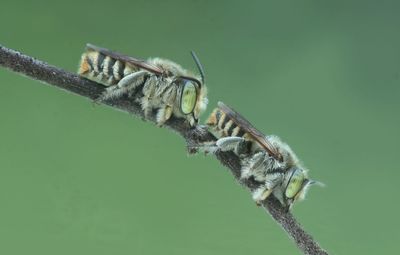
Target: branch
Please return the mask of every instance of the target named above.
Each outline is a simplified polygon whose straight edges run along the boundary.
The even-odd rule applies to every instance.
[[[27,76],[81,96],[94,100],[100,96],[104,89],[104,86],[86,79],[81,78],[75,74],[63,70],[10,49],[4,47],[0,45],[0,65],[10,70]],[[302,227],[296,220],[291,213],[285,210],[277,199],[271,196],[261,204],[273,218],[287,233],[295,242],[298,247],[305,254],[327,254],[312,237],[311,235],[304,231]],[[191,129],[182,119],[173,118],[168,120],[165,126],[176,132],[184,138],[190,148],[198,144],[203,141],[211,141],[217,139],[203,126],[199,125]],[[237,181],[251,191],[257,188],[257,183],[250,180],[240,180],[240,164],[239,159],[234,153],[217,151],[215,155],[219,161],[231,171]],[[133,102],[127,98],[123,98],[118,100],[107,101],[105,104],[140,117],[144,120],[144,114],[139,104]],[[148,121],[155,122],[155,116],[154,114],[147,119]]]

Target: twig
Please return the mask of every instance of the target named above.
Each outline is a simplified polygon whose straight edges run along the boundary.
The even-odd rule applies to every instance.
[[[13,71],[57,87],[93,100],[99,97],[104,90],[103,86],[94,82],[81,78],[75,74],[66,71],[7,48],[0,45],[0,65]],[[327,254],[311,236],[303,230],[301,226],[296,220],[291,213],[286,211],[274,197],[270,196],[262,205],[273,218],[287,233],[295,242],[300,249],[306,254]],[[204,126],[199,125],[191,129],[182,119],[171,118],[165,125],[182,136],[186,141],[189,148],[203,141],[211,141],[216,139]],[[235,178],[239,182],[250,190],[254,190],[258,184],[250,180],[244,181],[240,180],[240,165],[238,157],[233,152],[223,152],[217,151],[215,154],[218,160],[231,171]],[[105,104],[140,117],[143,119],[144,115],[140,105],[127,98],[105,102]],[[148,120],[154,122],[156,117],[153,114]]]

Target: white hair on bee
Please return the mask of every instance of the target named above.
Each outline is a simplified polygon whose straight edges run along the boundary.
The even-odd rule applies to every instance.
[[[265,153],[261,152],[259,152],[250,157],[246,157],[242,159],[241,179],[246,179],[253,175],[254,175],[257,181],[258,178],[256,177],[260,175],[262,176],[264,175],[263,170],[262,168],[261,171],[263,172],[259,173],[258,174],[257,169],[260,169],[255,167],[255,164],[264,157],[265,157]]]
[[[156,57],[157,58],[149,58],[147,61],[147,62],[164,70],[170,72],[170,74],[175,75],[173,76],[178,76],[182,75],[194,77],[197,79],[199,78],[187,70],[185,69],[180,65],[170,60]]]
[[[298,158],[289,145],[281,140],[278,136],[272,135],[268,135],[270,136],[266,136],[266,138],[278,151],[282,156],[283,159],[280,167],[283,168],[289,168],[293,166],[301,164]],[[281,162],[272,162],[272,164],[278,164]]]
[[[148,61],[150,63],[161,68],[162,69],[170,71],[172,74],[177,75],[182,75],[182,74],[187,72],[182,66],[172,61],[167,59],[162,59],[157,57],[155,58],[149,58]]]
[[[197,100],[199,101],[196,104],[196,108],[197,108],[195,112],[196,112],[198,116],[194,116],[197,118],[199,118],[199,115],[202,114],[206,109],[209,101],[207,97],[208,90],[207,87],[205,87],[201,90],[200,91],[200,95]]]

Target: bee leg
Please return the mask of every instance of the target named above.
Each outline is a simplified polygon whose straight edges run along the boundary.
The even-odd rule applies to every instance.
[[[152,100],[154,96],[156,90],[157,82],[157,78],[155,75],[151,75],[146,81],[142,89],[143,97],[140,101],[141,106],[144,112],[144,115],[146,119],[148,119],[153,109],[152,104]]]
[[[169,86],[161,93],[162,97],[162,101],[165,105],[160,108],[157,114],[157,122],[158,126],[162,126],[172,115],[173,111],[173,107],[175,103],[176,99],[177,90],[176,86]]]
[[[110,99],[114,99],[119,98],[125,94],[131,91],[134,91],[139,85],[143,84],[145,77],[148,72],[146,71],[141,71],[133,73],[132,73],[126,76],[119,81],[116,85],[108,87],[104,93],[97,99],[95,100],[98,102],[102,102]]]
[[[263,190],[259,197],[258,196],[255,200],[257,206],[261,206],[263,201],[268,198],[271,193],[272,193],[273,189],[266,189],[268,190]]]
[[[144,112],[144,118],[147,119],[149,118],[152,112],[153,108],[151,102],[151,98],[146,96],[144,96],[140,101],[141,107]]]
[[[203,142],[199,145],[194,146],[190,146],[190,149],[194,149],[198,150],[203,151],[206,153],[214,153],[218,150],[225,151],[235,151],[236,147],[238,146],[245,141],[243,138],[239,137],[224,137],[219,139],[215,142],[213,141],[209,141]]]
[[[197,120],[192,116],[187,117],[189,118],[188,122],[189,122],[190,127],[192,127],[196,125],[197,124]]]
[[[207,142],[202,142],[194,144],[189,144],[188,143],[187,148],[190,154],[193,154],[199,152],[203,152],[206,154],[212,153],[211,154],[215,153],[218,149],[218,147],[216,146],[214,141],[209,141]]]
[[[245,141],[244,138],[240,137],[225,137],[217,140],[216,145],[223,151],[235,151],[237,146],[240,146],[240,142],[241,143]]]
[[[216,142],[212,141],[202,142],[200,144],[192,145],[189,146],[189,149],[195,150],[207,153],[214,153],[218,150],[225,151],[233,151],[237,145],[238,142],[236,138],[242,139],[244,138],[234,137],[226,137],[218,139]]]
[[[252,197],[254,201],[255,201],[257,205],[260,205],[261,204],[263,200],[261,199],[268,189],[263,185],[259,187],[252,192]]]
[[[255,173],[260,167],[264,167],[263,164],[264,161],[266,156],[265,152],[259,152],[255,154],[243,165],[241,173],[241,178],[246,179],[250,177],[255,174]]]
[[[265,177],[266,178],[265,183],[264,185],[257,189],[253,192],[253,198],[255,201],[257,205],[261,205],[263,201],[269,197],[269,196],[274,190],[281,182],[283,177],[282,173],[267,173]]]
[[[166,106],[159,109],[157,113],[156,120],[157,121],[157,125],[161,127],[171,116],[172,114],[172,107],[168,105],[166,105]]]
[[[152,112],[152,107],[147,103],[142,103],[142,108],[144,111],[144,119],[148,119],[150,116]]]

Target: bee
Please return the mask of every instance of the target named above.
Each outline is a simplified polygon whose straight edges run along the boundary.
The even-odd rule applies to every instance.
[[[162,125],[173,116],[186,119],[192,127],[197,124],[200,115],[205,109],[207,105],[207,89],[204,83],[205,79],[204,72],[201,64],[194,52],[190,52],[199,70],[200,76],[195,75],[184,69],[179,65],[169,60],[158,58],[149,58],[147,61],[141,60],[89,44],[87,44],[86,49],[81,58],[78,73],[81,76],[107,86],[107,89],[97,101],[102,101],[121,98],[126,95],[131,98],[134,95],[141,95],[134,98],[141,106],[147,119],[153,110],[157,110],[156,121],[158,125]]]
[[[242,166],[241,173],[241,179],[247,179],[251,178],[260,183],[260,186],[252,192],[253,198],[259,206],[269,195],[273,194],[288,210],[292,207],[293,203],[304,198],[309,186],[318,182],[309,179],[307,171],[300,163],[297,157],[290,147],[276,136],[266,136],[258,130],[248,121],[237,112],[219,101],[217,108],[211,114],[206,123],[211,129],[218,139],[215,144],[216,148],[225,151],[232,151],[240,157]]]

